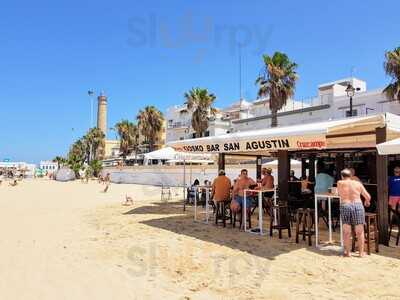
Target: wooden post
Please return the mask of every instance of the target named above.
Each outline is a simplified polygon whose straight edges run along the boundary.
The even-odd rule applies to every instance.
[[[218,160],[218,171],[221,170],[225,170],[225,153],[219,153]]]
[[[379,155],[377,152],[376,159],[377,197],[378,228],[379,230],[379,242],[387,246],[389,245],[389,241],[388,226],[389,222],[388,209],[388,160],[386,155]],[[386,127],[381,128],[376,128],[376,144],[382,143],[386,141]]]
[[[336,157],[335,162],[337,174],[336,175],[336,180],[340,180],[341,178],[340,172],[344,169],[345,164],[344,163],[344,155],[342,154],[337,154]]]
[[[301,177],[303,177],[307,175],[307,172],[306,172],[308,164],[306,159],[304,158],[302,158],[301,161],[302,165],[301,163]]]
[[[256,159],[256,176],[257,180],[261,180],[262,172],[262,156],[257,156]]]
[[[308,166],[309,168],[309,179],[311,182],[315,182],[315,157],[314,155],[310,157]]]
[[[279,198],[280,202],[285,202],[288,200],[289,184],[288,182],[289,180],[290,165],[289,154],[287,150],[278,150],[278,178],[279,194]]]

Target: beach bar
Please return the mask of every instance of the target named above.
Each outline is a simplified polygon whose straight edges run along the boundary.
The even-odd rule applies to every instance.
[[[390,113],[386,113],[365,117],[356,117],[329,121],[250,131],[238,132],[223,135],[176,141],[168,144],[178,152],[218,154],[218,169],[225,169],[225,163],[227,156],[251,156],[256,157],[256,169],[257,179],[261,178],[262,157],[278,158],[278,196],[281,202],[287,200],[289,195],[289,177],[291,167],[290,163],[291,157],[302,161],[302,174],[308,173],[309,178],[315,178],[315,164],[318,159],[327,158],[339,171],[346,166],[346,161],[358,159],[368,178],[369,188],[375,190],[371,193],[375,204],[374,209],[378,216],[379,242],[387,246],[389,241],[388,228],[388,157],[377,152],[377,145],[400,137],[400,117]]]

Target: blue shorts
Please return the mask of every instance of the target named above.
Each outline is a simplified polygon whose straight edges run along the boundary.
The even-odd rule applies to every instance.
[[[244,197],[237,195],[235,199],[239,204],[242,208],[243,207],[244,201]],[[246,209],[247,209],[251,208],[253,204],[252,202],[252,198],[250,197],[246,197]]]

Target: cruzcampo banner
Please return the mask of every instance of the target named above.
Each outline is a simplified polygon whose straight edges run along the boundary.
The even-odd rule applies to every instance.
[[[253,137],[246,139],[242,139],[238,141],[232,141],[232,139],[215,137],[211,139],[201,139],[184,140],[171,143],[170,144],[175,150],[185,152],[210,153],[223,153],[246,152],[258,152],[262,151],[271,152],[279,150],[289,150],[322,149],[326,148],[326,139],[325,135],[321,134],[320,135],[300,136],[276,137],[268,139],[261,137]]]

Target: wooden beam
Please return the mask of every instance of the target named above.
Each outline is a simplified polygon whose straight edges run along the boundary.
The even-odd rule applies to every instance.
[[[289,186],[288,181],[289,183],[290,162],[289,158],[289,154],[287,150],[279,150],[278,153],[278,174],[279,196],[279,200],[282,202],[287,202],[288,198]]]
[[[384,155],[379,155],[377,152],[376,159],[377,199],[378,226],[379,232],[379,241],[380,243],[388,246],[389,244],[388,223],[389,225],[388,206],[388,158]],[[387,137],[386,131],[386,127],[381,128],[376,128],[376,143],[378,144],[386,141]]]
[[[219,153],[218,160],[218,170],[225,170],[225,153]]]
[[[262,172],[262,156],[257,156],[256,161],[256,176],[257,180],[261,180]]]

